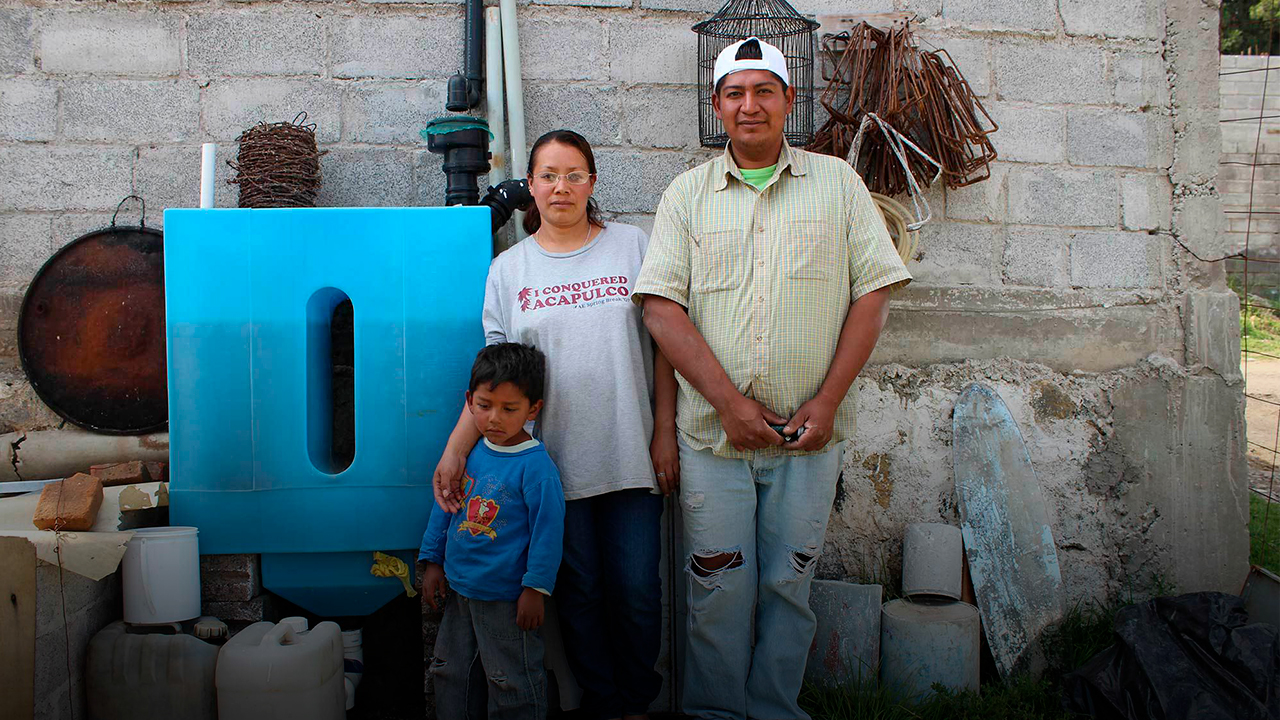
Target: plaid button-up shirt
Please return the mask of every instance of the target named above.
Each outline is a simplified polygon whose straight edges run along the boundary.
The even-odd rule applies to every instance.
[[[681,304],[738,390],[787,418],[816,394],[827,374],[850,303],[870,291],[906,285],[911,278],[894,247],[871,196],[857,173],[844,160],[788,147],[784,142],[776,172],[761,191],[746,182],[729,152],[677,177],[662,196],[648,250],[632,295],[638,303],[646,294],[664,297]],[[693,449],[712,449],[717,455],[734,458],[752,455],[733,449],[712,405],[678,373],[677,426],[682,437]],[[832,441],[852,437],[856,422],[856,399],[853,387],[836,412]],[[791,452],[773,448],[763,452]]]

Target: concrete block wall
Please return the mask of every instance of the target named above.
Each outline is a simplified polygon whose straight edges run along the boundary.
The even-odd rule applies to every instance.
[[[885,334],[861,385],[867,409],[843,480],[846,500],[820,568],[826,576],[862,580],[860,566],[894,568],[905,523],[957,518],[950,476],[948,417],[962,379],[995,382],[1027,429],[1028,447],[1052,505],[1069,586],[1074,597],[1116,593],[1137,571],[1175,574],[1182,589],[1232,588],[1245,568],[1244,476],[1238,447],[1240,391],[1220,324],[1233,325],[1221,266],[1195,262],[1183,245],[1208,258],[1224,251],[1217,175],[1221,148],[1216,9],[1192,0],[949,0],[875,0],[869,5],[830,0],[796,0],[800,12],[826,17],[861,12],[909,11],[924,42],[949,50],[1001,129],[993,137],[1000,154],[989,180],[957,191],[928,190],[934,214],[912,268],[918,281],[897,296]],[[22,289],[42,262],[59,246],[107,222],[116,202],[131,192],[148,199],[148,222],[159,225],[161,208],[195,205],[200,142],[221,142],[220,161],[233,157],[235,137],[255,122],[287,120],[305,109],[324,150],[321,205],[435,205],[443,200],[443,174],[416,133],[443,110],[443,82],[460,66],[461,6],[456,2],[201,0],[150,2],[0,0],[0,249],[7,259],[0,277],[0,428],[56,422],[35,400],[16,368],[12,332]],[[596,198],[609,216],[649,228],[661,191],[673,176],[715,154],[697,145],[694,24],[716,9],[720,0],[532,0],[519,6],[529,140],[554,127],[576,127],[596,145],[600,176]],[[1140,442],[1153,437],[1186,463],[1150,464]],[[1193,482],[1196,504],[1215,521],[1201,524],[1181,510]],[[234,205],[234,189],[221,187],[218,205]],[[1129,518],[1152,518],[1136,531]],[[1196,415],[1170,417],[1170,406]]]
[[[1218,180],[1225,216],[1226,247],[1232,252],[1248,252],[1248,256],[1273,260],[1280,259],[1280,116],[1280,88],[1280,62],[1267,56],[1225,56],[1221,57],[1220,95],[1221,99],[1222,157]],[[1271,263],[1254,263],[1248,267],[1250,294],[1272,297],[1280,296],[1280,270]],[[1234,274],[1244,274],[1244,263],[1234,260],[1229,267]]]

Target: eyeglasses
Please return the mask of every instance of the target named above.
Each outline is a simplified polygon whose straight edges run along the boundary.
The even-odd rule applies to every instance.
[[[592,174],[582,171],[576,171],[563,175],[551,172],[544,172],[533,175],[534,182],[544,186],[555,186],[561,178],[565,179],[570,185],[585,185],[590,179]]]

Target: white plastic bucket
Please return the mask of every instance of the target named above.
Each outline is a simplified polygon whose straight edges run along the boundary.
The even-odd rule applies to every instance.
[[[175,526],[136,529],[127,546],[122,565],[124,621],[133,624],[155,624],[188,620],[200,616],[200,585],[197,528]]]

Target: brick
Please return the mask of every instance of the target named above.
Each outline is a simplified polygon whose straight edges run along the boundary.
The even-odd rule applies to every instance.
[[[1046,287],[1065,287],[1069,281],[1069,249],[1067,232],[1054,228],[1010,228],[1002,262],[1003,279],[1007,285]]]
[[[150,475],[155,481],[164,482],[169,482],[169,476],[168,463],[157,461],[148,461],[145,464]]]
[[[0,265],[0,282],[28,283],[52,253],[50,217],[42,215],[13,214],[0,216],[0,257],[6,259]]]
[[[0,12],[0,74],[7,74],[23,72],[31,69],[33,65],[33,37],[31,12],[23,8],[2,8]]]
[[[948,0],[943,4],[942,15],[944,19],[970,27],[1049,31],[1056,28],[1058,12],[1056,0]]]
[[[301,110],[308,113],[307,122],[316,124],[317,142],[321,144],[337,142],[340,138],[343,87],[336,83],[317,80],[289,79],[231,79],[212,81],[204,92],[203,109],[207,139],[227,143],[238,138],[243,131],[260,122],[292,121]]]
[[[64,480],[48,484],[43,489],[33,517],[35,527],[42,530],[55,529],[70,531],[88,531],[93,525],[103,501],[103,487],[100,479],[81,473]]]
[[[698,84],[696,59],[697,36],[686,23],[646,19],[612,22],[609,26],[609,76],[616,81],[632,83]]]
[[[55,137],[57,129],[57,89],[52,83],[13,78],[0,81],[0,139],[22,141],[49,141]]]
[[[1006,241],[1006,230],[1000,225],[985,225],[934,221],[921,228],[918,262],[911,265],[910,269],[916,281],[924,284],[945,286],[968,285],[1000,285],[1000,277],[997,266]]]
[[[262,594],[260,555],[202,555],[200,559],[201,597],[206,601],[250,601]]]
[[[594,196],[604,212],[648,213],[654,211],[662,193],[673,178],[690,167],[694,159],[684,152],[651,152],[645,153],[626,150],[603,150],[595,152],[599,174]]]
[[[1161,269],[1163,253],[1160,238],[1144,233],[1107,232],[1077,232],[1072,234],[1070,247],[1071,269],[1071,284],[1075,287],[1118,288],[1152,288],[1161,286],[1163,281]]]
[[[226,601],[206,600],[202,598],[201,607],[201,614],[215,617],[228,624],[231,630],[238,631],[249,624],[269,619],[273,615],[274,607],[272,595],[264,593],[247,601]]]
[[[63,120],[63,135],[70,140],[103,141],[181,142],[199,133],[199,88],[191,80],[157,81],[114,80],[109,82],[95,81],[79,81],[67,83],[62,90]]]
[[[324,21],[313,12],[282,12],[277,10],[267,13],[221,13],[191,16],[187,21],[188,66],[191,75],[199,77],[257,75],[320,75],[324,65]]]
[[[386,148],[333,149],[321,158],[322,183],[317,200],[317,207],[370,207],[411,205],[414,194],[412,179],[412,156],[409,151]]]
[[[110,487],[121,485],[148,483],[155,480],[146,464],[141,461],[130,461],[121,463],[114,463],[90,466],[90,475],[99,479],[104,487]]]
[[[994,72],[998,96],[1006,100],[1023,100],[1041,103],[1105,104],[1111,101],[1111,89],[1106,72],[1106,56],[1103,50],[1089,45],[1063,45],[1046,42],[1038,44],[1008,41],[994,44],[993,49]]]
[[[1078,165],[1118,166],[1166,168],[1173,162],[1172,131],[1172,119],[1163,114],[1092,109],[1070,109],[1067,114],[1067,141],[1069,162]]]
[[[1067,35],[1088,35],[1113,38],[1160,39],[1164,37],[1165,25],[1164,3],[1156,0],[1064,0],[1059,6]]]
[[[997,161],[990,167],[991,177],[986,180],[961,188],[946,191],[946,217],[953,219],[992,222],[1002,222],[1007,214],[1006,205],[1005,178],[1008,166]],[[935,214],[941,214],[942,208],[934,208]]]
[[[446,86],[444,81],[395,82],[378,81],[362,81],[348,85],[344,110],[344,131],[349,142],[377,144],[421,145],[423,141],[419,133],[430,120],[443,114]]]
[[[174,76],[180,71],[177,15],[99,10],[91,13],[56,13],[45,18],[40,37],[41,69],[51,73],[83,73],[149,76]]]
[[[598,20],[573,18],[535,19],[523,15],[518,22],[521,66],[525,80],[607,80],[608,74],[604,24]]]
[[[1117,53],[1112,62],[1114,81],[1114,98],[1118,104],[1142,108],[1153,107],[1164,108],[1170,105],[1170,89],[1163,57],[1157,54],[1135,53]]]
[[[639,147],[668,148],[695,148],[700,146],[697,92],[695,87],[638,87],[628,89],[623,96],[622,104],[628,144]]]
[[[606,86],[554,83],[550,84],[530,84],[525,86],[526,137],[531,143],[543,133],[554,129],[568,128],[579,132],[594,145],[618,145],[622,143],[623,117],[620,100],[621,94],[616,86]]]
[[[1120,189],[1122,208],[1122,228],[1129,230],[1168,230],[1172,225],[1172,186],[1165,174],[1131,174],[1120,176]]]
[[[991,138],[1000,159],[1006,160],[1041,163],[1060,163],[1066,159],[1066,115],[1063,110],[1041,106],[991,102],[986,106],[998,128]]]
[[[1118,222],[1118,186],[1114,172],[1105,170],[1077,170],[1058,166],[1011,168],[1008,177],[1008,221],[1012,223],[1060,226],[1115,226]]]
[[[122,198],[130,194],[133,153],[132,148],[60,148],[24,145],[0,148],[0,167],[6,168],[0,175],[0,207],[21,210],[63,210],[113,208]]]
[[[201,147],[197,145],[159,147],[145,146],[140,148],[134,176],[135,192],[147,200],[148,224],[163,228],[163,211],[172,208],[194,208],[199,206]],[[227,184],[227,180],[235,177],[235,172],[226,163],[237,156],[238,146],[233,143],[218,144],[215,156],[215,183],[214,206],[221,208],[235,208],[238,203],[238,186]]]
[[[447,78],[461,68],[462,24],[459,17],[375,17],[362,16],[336,18],[332,26],[331,69],[334,78]],[[548,57],[561,57],[555,53]]]

